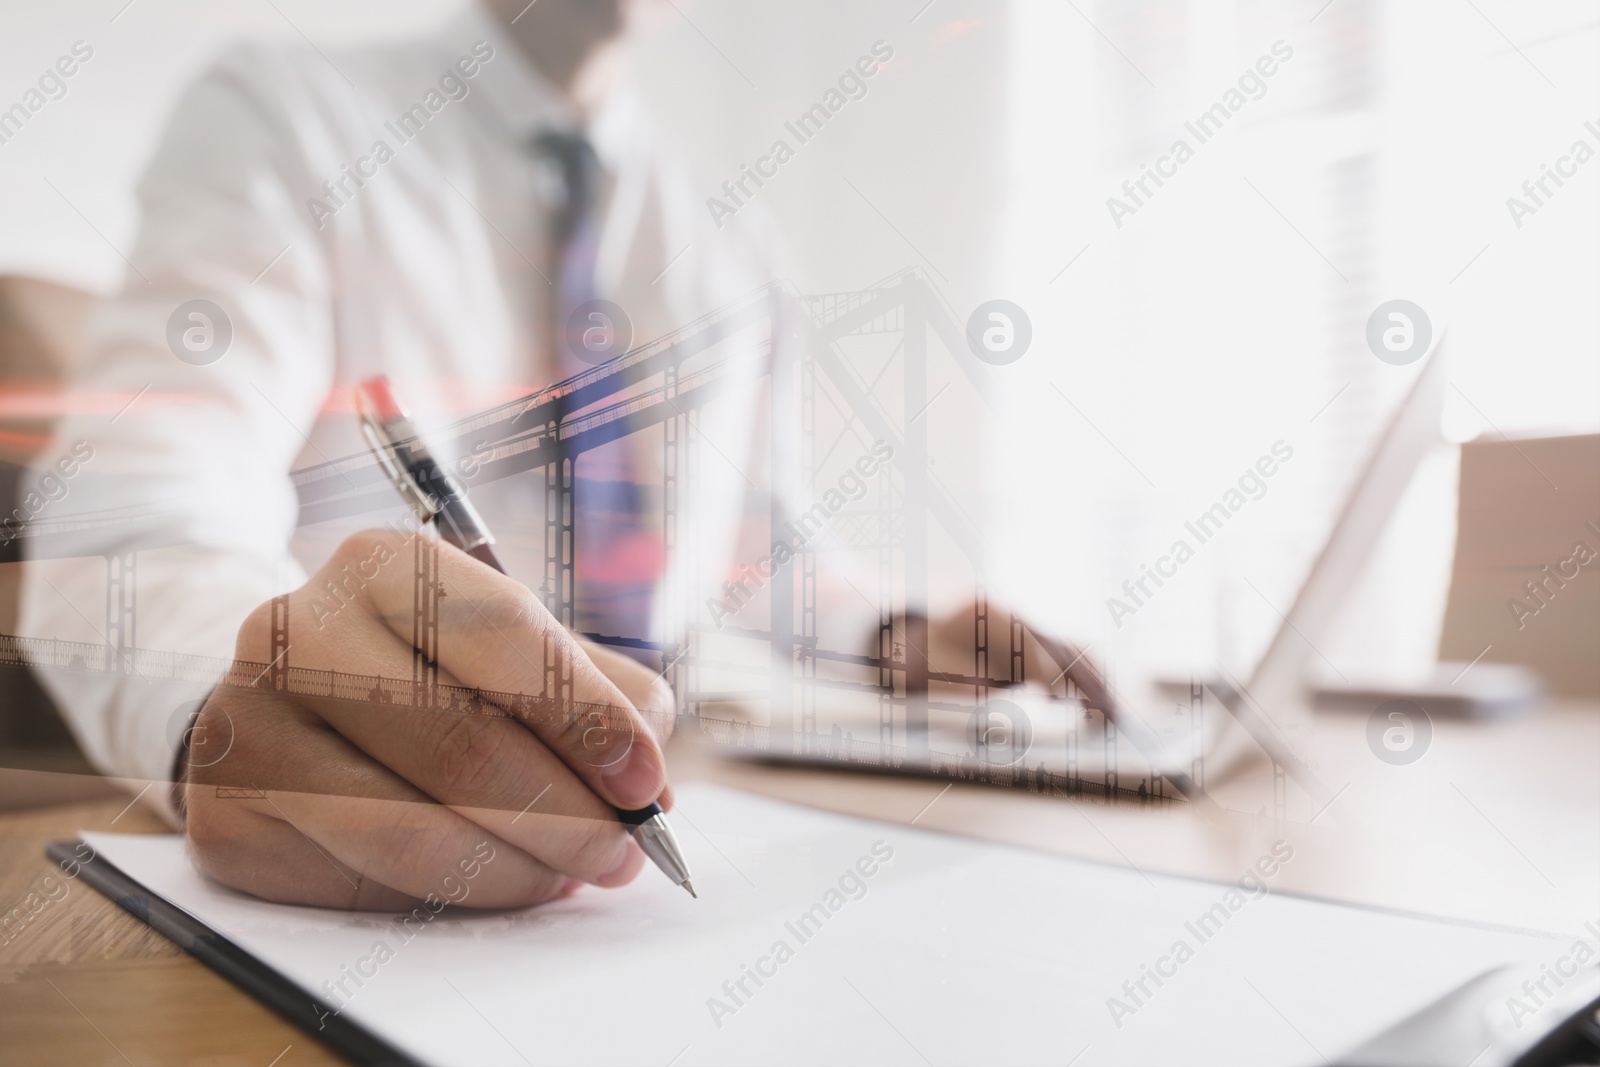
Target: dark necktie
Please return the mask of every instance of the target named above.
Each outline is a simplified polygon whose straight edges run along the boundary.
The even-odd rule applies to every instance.
[[[595,269],[597,234],[595,210],[601,167],[593,146],[583,134],[550,130],[536,137],[536,148],[559,176],[560,197],[550,216],[550,278],[558,296],[552,307],[560,365],[565,369],[572,363],[580,370],[585,365],[573,355],[563,336],[568,316],[577,306],[596,298]]]
[[[574,457],[574,565],[576,584],[574,623],[578,631],[639,638],[648,637],[653,594],[664,563],[660,535],[645,522],[642,496],[635,481],[627,437]],[[539,135],[535,145],[560,179],[561,195],[550,217],[550,280],[556,292],[550,306],[556,365],[562,379],[589,369],[591,364],[576,355],[585,321],[571,328],[575,310],[600,296],[595,275],[599,232],[596,214],[601,167],[592,145],[582,134],[552,131]],[[569,328],[578,330],[579,337],[568,337]]]

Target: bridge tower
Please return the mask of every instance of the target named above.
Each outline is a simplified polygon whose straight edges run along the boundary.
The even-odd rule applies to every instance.
[[[270,604],[271,632],[270,660],[268,669],[270,686],[274,691],[285,692],[288,688],[288,668],[289,630],[288,626],[289,598],[286,594],[273,598]]]
[[[107,669],[113,673],[126,674],[135,673],[137,556],[134,550],[107,555],[107,630]]]
[[[920,762],[928,757],[929,620],[926,614],[929,588],[929,465],[927,421],[927,311],[922,299],[907,299],[904,309],[904,390],[903,463],[898,463],[904,486],[905,535],[904,544],[905,716],[907,757]]]
[[[438,539],[421,530],[413,539],[413,667],[412,672],[413,706],[433,708],[437,696],[439,640],[439,599],[442,593],[438,573]]]
[[[776,541],[789,518],[785,501],[801,499],[806,486],[803,481],[798,484],[793,445],[800,437],[800,377],[804,368],[796,352],[798,345],[776,344],[772,348],[769,432],[772,483],[769,509],[771,537]],[[794,697],[796,648],[795,603],[796,568],[785,568],[770,586],[771,619],[770,624],[770,712],[769,747],[777,752],[795,751]],[[805,310],[787,298],[781,302],[778,314],[802,317]]]

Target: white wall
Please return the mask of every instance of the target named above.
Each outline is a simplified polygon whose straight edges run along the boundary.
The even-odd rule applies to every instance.
[[[1449,337],[1453,379],[1445,425],[1460,440],[1483,432],[1546,433],[1600,428],[1600,213],[1600,160],[1591,163],[1520,230],[1510,220],[1504,200],[1581,135],[1600,95],[1600,41],[1592,5],[1434,2],[1210,0],[1104,0],[1072,7],[1045,0],[1014,4],[1013,194],[1000,268],[1006,287],[1033,316],[1038,354],[1016,365],[995,451],[1034,461],[993,465],[997,538],[1009,567],[1005,586],[1041,617],[1137,660],[1206,665],[1217,657],[1247,671],[1288,604],[1360,463],[1413,371],[1381,365],[1364,346],[1363,323],[1378,302],[1401,296],[1423,305]],[[1433,651],[1451,547],[1453,478],[1448,458],[1421,475],[1343,629],[1323,650],[1346,670],[1414,665]],[[1269,490],[1121,629],[1111,623],[1105,601],[1182,536],[1184,525],[1280,437],[1297,450]],[[1132,215],[1112,220],[1106,201],[1187,133],[1184,128],[1278,40],[1295,50],[1266,88]]]

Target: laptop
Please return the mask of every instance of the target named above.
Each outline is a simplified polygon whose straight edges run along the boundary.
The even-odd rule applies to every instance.
[[[1090,791],[1145,802],[1201,798],[1200,778],[1216,779],[1264,756],[1277,764],[1319,804],[1330,800],[1333,792],[1319,780],[1289,738],[1295,723],[1303,722],[1319,693],[1313,683],[1316,648],[1326,640],[1425,455],[1441,442],[1440,425],[1448,376],[1441,331],[1423,358],[1415,380],[1378,437],[1327,538],[1253,672],[1241,678],[1219,665],[1203,678],[1155,681],[1143,699],[1125,700],[1086,657],[1064,641],[1033,634],[1050,658],[1065,665],[1079,697],[1073,701],[1016,688],[978,709],[930,711],[926,745],[881,745],[879,719],[831,712],[830,736],[795,734],[792,746],[774,739],[769,747],[748,740],[735,748],[743,755],[765,761],[846,764],[855,769],[988,780],[1001,784]],[[1537,680],[1512,670],[1485,674],[1497,707],[1525,706],[1538,696]],[[1365,686],[1343,695],[1376,702],[1426,695]],[[1470,687],[1449,693],[1458,708],[1475,706]],[[1205,708],[1207,694],[1220,708]]]

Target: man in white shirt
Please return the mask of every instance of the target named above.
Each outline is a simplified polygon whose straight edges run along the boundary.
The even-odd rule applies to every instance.
[[[57,518],[124,508],[125,521],[80,535],[77,559],[37,559],[25,580],[23,632],[38,637],[101,641],[108,563],[137,556],[137,610],[137,649],[178,654],[159,661],[142,653],[98,671],[44,671],[45,682],[95,763],[120,778],[166,783],[183,736],[214,745],[188,769],[186,828],[201,868],[220,880],[273,900],[383,908],[425,897],[454,865],[489,841],[497,856],[474,882],[473,905],[508,907],[633,878],[644,859],[610,811],[670,799],[655,731],[670,720],[671,699],[653,672],[568,634],[533,592],[445,545],[439,548],[439,682],[501,693],[540,694],[551,656],[567,665],[574,701],[611,709],[603,727],[565,715],[524,720],[292,695],[287,689],[224,687],[163,666],[189,655],[276,665],[272,598],[286,592],[289,667],[408,679],[414,666],[412,544],[403,533],[353,531],[377,524],[372,516],[295,531],[299,504],[288,472],[362,450],[348,403],[352,384],[387,373],[426,429],[525,394],[574,373],[559,328],[583,297],[600,293],[627,309],[637,339],[656,337],[772,280],[770,272],[746,267],[699,218],[695,193],[665,165],[635,107],[613,90],[630,41],[660,0],[484,0],[427,40],[344,52],[240,50],[187,92],[139,189],[144,219],[125,290],[101,310],[75,389],[117,402],[66,419],[45,461],[83,441],[93,450]],[[748,402],[704,412],[700,432],[730,460],[697,491],[705,506],[738,501],[755,426]],[[509,546],[513,575],[522,532],[535,542],[542,484],[474,487],[473,497]],[[655,453],[638,434],[585,459],[593,482],[649,482]],[[713,559],[731,552],[736,522],[707,516],[698,550]],[[160,785],[144,794],[174,818],[184,817]],[[323,598],[330,582],[350,594],[335,613]]]

